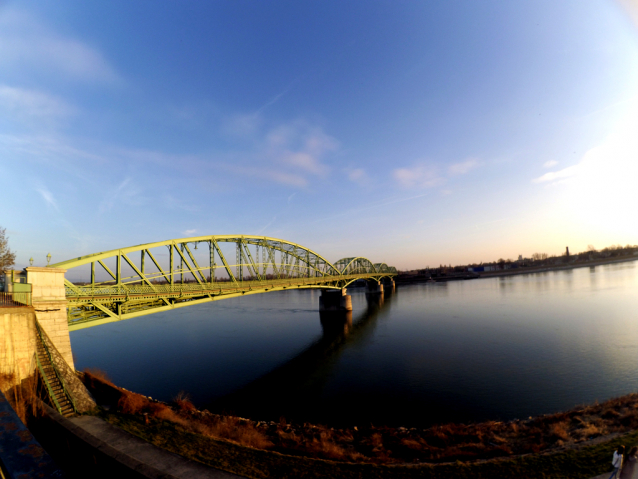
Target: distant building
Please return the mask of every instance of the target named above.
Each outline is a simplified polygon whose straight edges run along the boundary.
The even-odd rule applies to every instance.
[[[569,251],[569,247],[567,245],[566,250],[566,256],[569,257],[570,255]]]
[[[469,267],[468,270],[470,272],[481,272],[485,271],[485,268],[482,266],[472,266],[474,267]]]

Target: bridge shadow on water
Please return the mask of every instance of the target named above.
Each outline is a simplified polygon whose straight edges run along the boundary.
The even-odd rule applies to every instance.
[[[395,293],[375,294],[366,293],[366,310],[359,312],[318,312],[323,332],[321,337],[293,358],[243,387],[207,404],[206,408],[215,413],[232,415],[259,420],[277,421],[284,417],[287,421],[300,422],[311,422],[335,425],[344,425],[348,423],[348,409],[353,406],[344,404],[338,407],[326,398],[325,389],[326,385],[333,374],[333,367],[345,350],[367,340],[374,332],[375,326],[389,306]]]

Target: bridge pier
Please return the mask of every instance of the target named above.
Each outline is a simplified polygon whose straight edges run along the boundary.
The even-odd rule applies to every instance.
[[[27,281],[32,287],[32,303],[39,323],[70,368],[74,369],[74,365],[71,347],[67,316],[67,302],[64,282],[66,269],[46,267],[25,267]]]
[[[367,284],[366,289],[366,293],[371,294],[383,294],[384,292],[384,285],[380,283],[367,281]]]
[[[384,292],[394,292],[395,290],[395,282],[394,280],[390,278],[391,279],[385,279],[383,282],[384,288]]]
[[[320,311],[352,311],[352,305],[351,296],[346,294],[347,290],[344,288],[336,290],[332,289],[328,290],[323,290],[320,299],[320,305],[319,307]]]

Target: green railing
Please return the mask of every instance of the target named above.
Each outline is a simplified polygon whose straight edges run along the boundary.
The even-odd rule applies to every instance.
[[[108,296],[155,295],[163,295],[186,294],[191,295],[200,293],[207,294],[220,294],[250,290],[265,290],[284,286],[295,287],[302,287],[308,285],[317,285],[329,283],[345,283],[360,279],[390,276],[395,276],[394,272],[386,273],[363,273],[344,275],[331,275],[312,277],[295,277],[276,279],[241,281],[229,281],[176,283],[170,284],[166,283],[149,285],[126,283],[118,285],[99,285],[94,286],[88,285],[73,285],[66,283],[66,297],[70,301],[86,298],[92,298]]]
[[[76,404],[74,396],[70,391],[64,378],[64,374],[62,370],[64,366],[68,367],[57,351],[54,352],[55,349],[50,340],[36,320],[36,331],[41,342],[46,356],[62,388],[64,394],[72,406],[74,411],[78,413],[78,408]],[[47,388],[50,396],[59,412],[62,413],[62,408],[54,391],[53,386],[48,379],[44,367],[45,365],[41,363],[38,354],[36,354],[37,365]]]
[[[32,306],[32,292],[0,292],[0,307],[15,307]]]

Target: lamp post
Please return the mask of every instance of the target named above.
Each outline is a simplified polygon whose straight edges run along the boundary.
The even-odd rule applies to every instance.
[[[51,255],[49,252],[47,256],[46,255],[47,261],[47,265],[49,265],[51,259]]]
[[[32,257],[29,259],[30,265],[31,266],[33,265],[33,261],[34,261]]]

